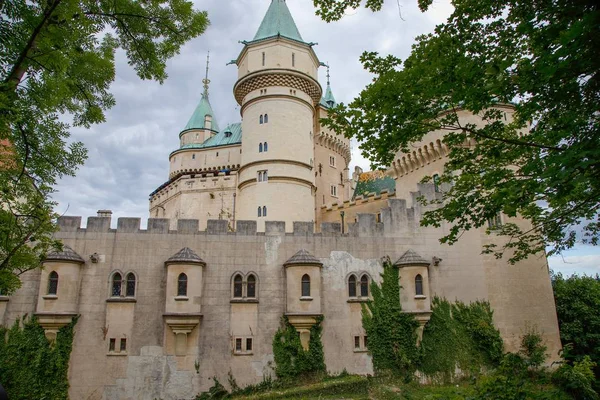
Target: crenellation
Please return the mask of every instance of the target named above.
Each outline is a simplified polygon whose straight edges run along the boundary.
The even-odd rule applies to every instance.
[[[209,235],[218,235],[227,234],[229,229],[228,228],[228,221],[226,220],[211,220],[210,218],[207,222],[207,228],[206,233]]]
[[[60,216],[57,220],[58,227],[61,231],[68,232],[75,232],[81,228],[81,224],[82,216]]]
[[[140,230],[141,218],[119,217],[117,223],[117,232],[122,233],[136,233]]]
[[[106,232],[110,230],[111,217],[88,217],[86,230],[89,232]]]
[[[149,218],[147,224],[147,231],[150,233],[168,233],[169,231],[170,220],[166,218]]]
[[[236,234],[243,235],[256,235],[257,233],[257,222],[252,220],[240,220],[236,221]]]
[[[199,232],[199,221],[196,219],[178,219],[177,222],[177,233],[186,234],[195,234]]]
[[[293,232],[294,236],[306,236],[313,235],[314,233],[314,223],[312,222],[306,222],[294,221],[293,224]]]
[[[342,232],[341,231],[341,223],[322,222],[320,226],[322,236],[340,236]]]
[[[275,235],[273,236],[281,235],[285,235],[286,229],[285,227],[286,225],[285,221],[265,221],[265,235]]]

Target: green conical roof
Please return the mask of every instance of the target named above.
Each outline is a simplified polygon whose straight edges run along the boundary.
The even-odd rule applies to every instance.
[[[303,42],[303,40],[288,8],[285,0],[272,0],[270,5],[254,38],[253,41],[260,40],[280,35],[287,38],[298,41]]]
[[[205,90],[198,105],[195,110],[188,122],[183,131],[193,129],[204,129],[205,116],[209,114],[212,118],[211,130],[219,133],[219,128],[211,106],[208,98],[208,94],[206,90]]]
[[[324,96],[321,99],[320,104],[327,108],[331,108],[335,106],[336,102],[330,86],[328,83]]]

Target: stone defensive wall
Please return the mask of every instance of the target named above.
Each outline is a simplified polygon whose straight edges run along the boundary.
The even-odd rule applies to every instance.
[[[150,194],[150,208],[163,202],[180,192],[186,190],[206,190],[213,189],[217,190],[223,186],[224,188],[235,187],[237,171],[221,172],[214,171],[212,172],[195,172],[188,171],[177,175]],[[193,187],[183,187],[182,180],[189,182],[193,180],[200,184]]]

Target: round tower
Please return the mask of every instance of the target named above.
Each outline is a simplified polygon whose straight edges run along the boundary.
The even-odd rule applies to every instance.
[[[237,220],[257,220],[258,230],[264,230],[266,220],[286,221],[286,231],[292,231],[294,221],[315,221],[314,200],[315,191],[314,160],[314,135],[315,107],[321,98],[322,90],[317,80],[319,61],[312,47],[314,43],[307,43],[301,37],[284,0],[273,0],[253,40],[244,43],[244,48],[236,61],[238,68],[238,80],[234,87],[235,98],[241,107],[243,137],[241,166],[239,170]]]

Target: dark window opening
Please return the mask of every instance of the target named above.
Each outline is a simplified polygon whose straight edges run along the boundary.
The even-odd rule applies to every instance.
[[[136,282],[136,278],[134,274],[130,272],[127,276],[126,281],[126,296],[129,297],[134,297],[135,295]]]
[[[301,285],[302,296],[305,297],[309,297],[310,295],[310,278],[308,274],[306,274],[302,276]]]
[[[369,282],[368,277],[366,274],[361,277],[360,287],[361,297],[368,297],[369,293]]]
[[[236,338],[235,341],[235,349],[237,352],[241,352],[242,350],[242,339],[240,338]]]
[[[439,176],[438,174],[434,174],[433,176],[433,180],[434,188],[435,192],[440,192],[439,183]]]
[[[354,345],[355,349],[359,349],[360,347],[360,336],[354,336]]]
[[[266,142],[264,142],[263,146],[264,152],[267,152],[268,150],[268,143]]]
[[[236,298],[241,298],[243,295],[243,289],[242,276],[238,274],[238,275],[235,276],[234,281],[234,285],[233,292],[234,290],[233,297]]]
[[[185,273],[181,273],[178,277],[177,296],[187,296],[187,276]]]
[[[267,215],[267,208],[268,207],[264,206],[263,205],[262,210],[263,217],[266,217]]]
[[[116,341],[116,339],[114,338],[110,338],[109,345],[109,351],[115,351]]]
[[[48,295],[57,295],[58,281],[58,274],[54,271],[53,271],[49,274],[48,289]]]
[[[351,275],[348,281],[348,293],[349,297],[356,297],[357,290],[356,289],[356,277],[353,275]]]
[[[263,116],[264,115],[260,115],[259,120],[259,124],[263,124],[264,121]]]
[[[113,275],[112,286],[112,296],[114,297],[118,297],[121,295],[122,283],[122,277],[120,273],[116,273]]]
[[[126,351],[126,347],[127,347],[126,343],[126,339],[125,338],[121,338],[120,341],[120,351]]]
[[[268,114],[265,114],[264,117],[264,122],[265,124],[268,123]]]
[[[423,295],[423,280],[421,275],[419,273],[415,278],[415,295]]]
[[[253,275],[249,275],[247,281],[247,297],[252,298],[256,297],[256,279]]]
[[[252,338],[246,338],[246,351],[252,351]]]

